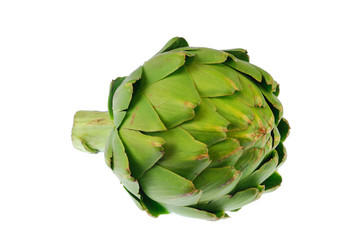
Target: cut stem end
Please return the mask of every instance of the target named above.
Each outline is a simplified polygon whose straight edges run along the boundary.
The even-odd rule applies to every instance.
[[[78,111],[74,117],[74,122],[72,130],[72,140],[73,146],[77,149],[81,151],[92,153],[104,152],[105,146],[109,135],[114,126],[113,122],[110,118],[108,112],[90,111]]]

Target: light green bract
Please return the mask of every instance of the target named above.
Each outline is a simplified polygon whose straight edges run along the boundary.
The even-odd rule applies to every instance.
[[[172,212],[185,216],[209,220],[216,220],[228,217],[225,211],[237,211],[245,205],[258,199],[263,193],[272,191],[280,186],[282,179],[277,170],[286,161],[286,151],[283,144],[289,133],[289,124],[283,117],[283,108],[277,97],[279,93],[279,86],[267,72],[249,62],[248,52],[242,49],[223,50],[189,47],[185,39],[176,37],[170,40],[157,54],[128,76],[115,79],[111,84],[108,105],[108,112],[79,111],[75,116],[72,138],[74,146],[80,150],[94,153],[104,151],[107,165],[111,168],[138,207],[155,217]]]

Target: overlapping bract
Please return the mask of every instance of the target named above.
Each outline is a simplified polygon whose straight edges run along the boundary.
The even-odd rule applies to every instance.
[[[267,72],[249,63],[247,52],[242,49],[236,49],[220,51],[214,49],[189,47],[184,38],[172,38],[161,51],[127,77],[117,79],[112,82],[109,100],[109,114],[114,121],[115,127],[109,138],[105,153],[107,163],[118,177],[137,205],[153,216],[173,212],[186,216],[212,220],[228,217],[225,211],[235,211],[258,198],[265,192],[272,191],[280,185],[282,179],[277,170],[286,158],[286,151],[282,143],[287,137],[289,130],[288,122],[282,117],[283,111],[282,106],[277,97],[279,90],[278,85]]]

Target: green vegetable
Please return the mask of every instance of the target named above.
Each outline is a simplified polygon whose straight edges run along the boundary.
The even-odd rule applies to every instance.
[[[138,207],[155,217],[171,212],[186,216],[210,220],[216,220],[227,217],[226,211],[237,211],[245,205],[259,198],[263,193],[272,191],[281,185],[282,178],[276,171],[286,159],[286,152],[283,143],[289,132],[289,124],[283,117],[283,108],[277,97],[279,93],[279,86],[267,72],[250,63],[247,51],[242,49],[220,50],[189,47],[185,39],[176,37],[170,40],[157,54],[128,76],[115,79],[111,84],[107,112],[78,111],[75,116],[72,137],[73,145],[80,150],[93,153],[104,152],[107,165],[111,168]]]

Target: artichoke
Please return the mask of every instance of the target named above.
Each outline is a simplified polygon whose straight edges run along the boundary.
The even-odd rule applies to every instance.
[[[237,211],[245,205],[259,198],[263,193],[272,191],[280,186],[282,179],[276,170],[286,161],[286,151],[283,143],[289,133],[289,124],[283,116],[283,108],[277,97],[279,93],[279,86],[267,72],[249,62],[247,51],[243,49],[219,50],[189,46],[185,39],[177,37],[172,39],[153,57],[126,77],[119,77],[111,82],[108,104],[108,112],[80,111],[75,114],[72,136],[73,145],[80,150],[92,153],[104,152],[107,165],[111,168],[138,207],[155,217],[172,212],[185,216],[209,220],[216,220],[228,217],[226,211]]]

